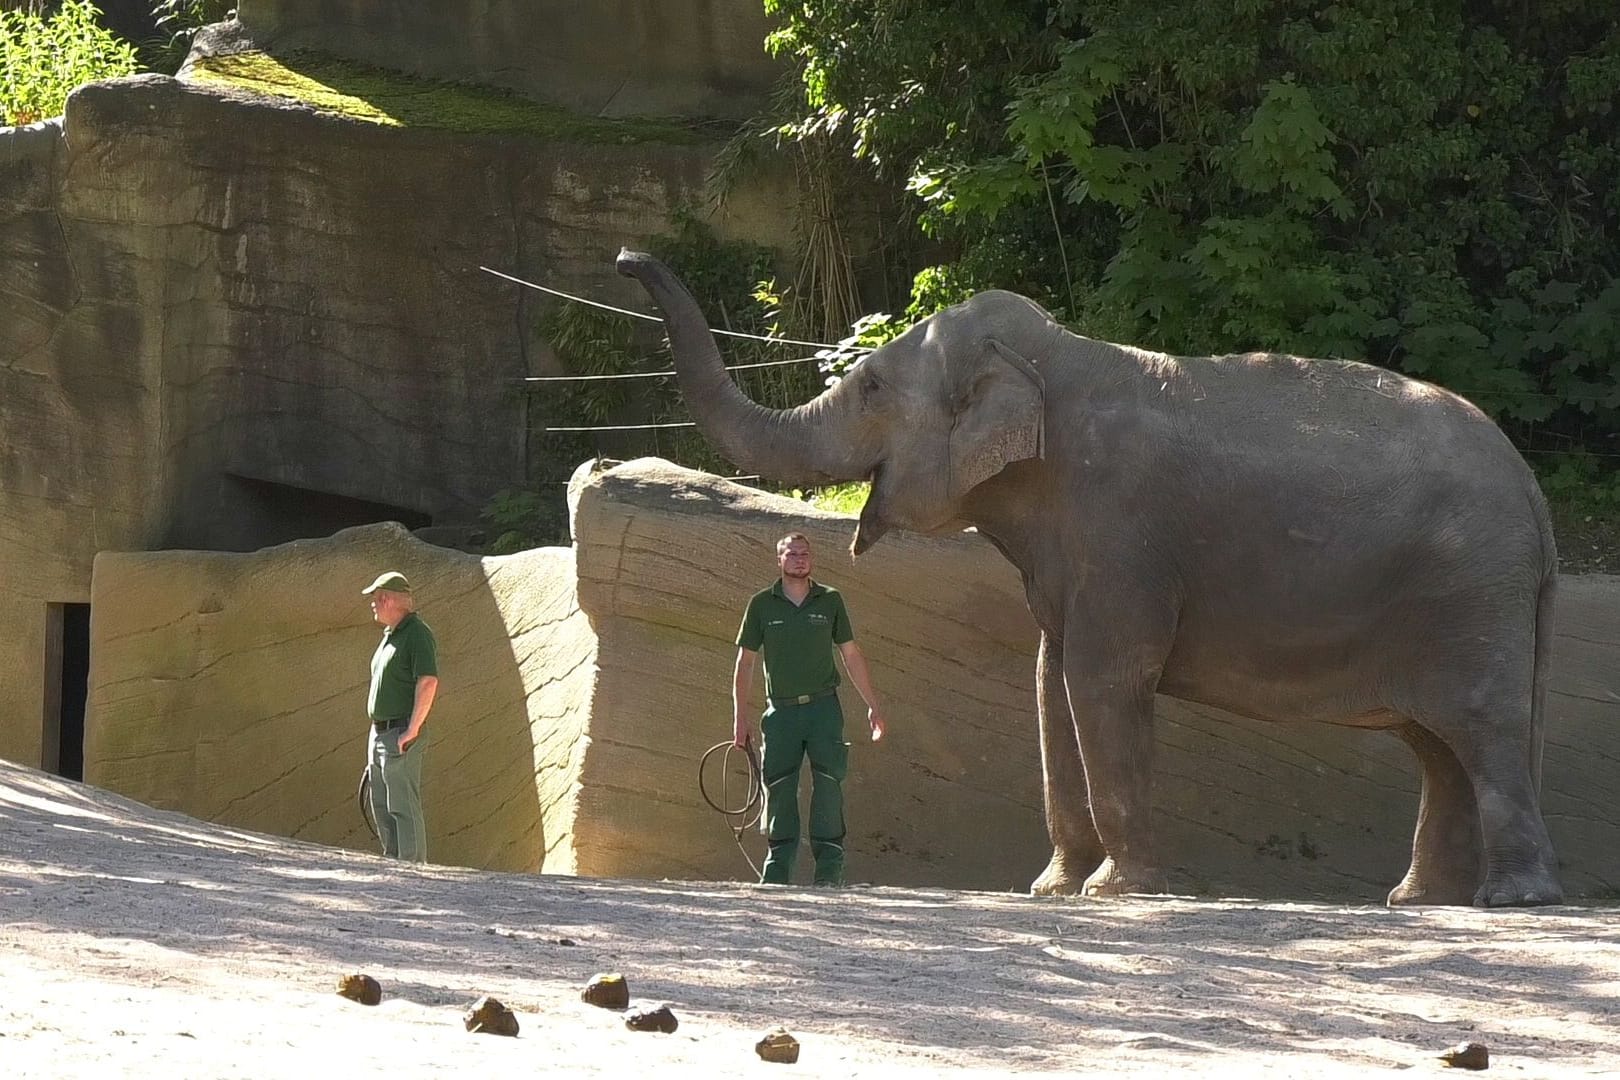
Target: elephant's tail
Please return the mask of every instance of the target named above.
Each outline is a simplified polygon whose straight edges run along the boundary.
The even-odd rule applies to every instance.
[[[1556,554],[1549,558],[1550,564],[1544,572],[1538,594],[1535,621],[1535,632],[1530,743],[1530,774],[1538,800],[1541,792],[1543,747],[1545,729],[1546,709],[1554,632],[1553,619],[1558,577]]]

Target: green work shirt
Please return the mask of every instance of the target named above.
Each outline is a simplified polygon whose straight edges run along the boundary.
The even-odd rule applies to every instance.
[[[790,698],[835,689],[840,682],[833,656],[834,647],[853,640],[853,633],[843,600],[838,590],[813,582],[803,604],[796,605],[785,596],[781,580],[757,594],[750,600],[737,635],[736,645],[763,654],[767,698]]]
[[[421,676],[437,676],[435,637],[428,625],[412,611],[393,628],[384,630],[383,637],[371,661],[371,677],[368,701],[368,716],[373,721],[391,721],[410,718],[414,707],[416,684]]]

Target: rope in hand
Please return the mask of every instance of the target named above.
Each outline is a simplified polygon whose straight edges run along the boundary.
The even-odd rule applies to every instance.
[[[369,763],[362,772],[357,790],[357,798],[361,816],[372,836],[380,842],[380,836],[373,816],[370,795],[370,767]]]
[[[758,880],[761,872],[742,844],[742,836],[759,822],[764,812],[764,788],[759,757],[752,744],[739,748],[730,740],[710,747],[699,762],[698,777],[700,792],[706,804],[725,817],[734,834],[734,841]],[[740,808],[728,807],[731,767],[731,755],[733,751],[741,752],[746,758],[749,777],[745,801]],[[718,803],[711,795],[705,778],[706,768],[711,757],[722,750],[720,795]]]

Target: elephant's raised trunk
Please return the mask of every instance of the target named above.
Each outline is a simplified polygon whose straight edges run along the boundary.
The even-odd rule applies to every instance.
[[[850,395],[843,382],[806,404],[787,410],[770,409],[753,402],[732,382],[705,319],[694,298],[668,268],[650,255],[622,250],[615,264],[619,272],[639,280],[664,314],[681,392],[695,421],[722,454],[740,468],[787,484],[813,484],[867,478],[875,463],[852,418]]]

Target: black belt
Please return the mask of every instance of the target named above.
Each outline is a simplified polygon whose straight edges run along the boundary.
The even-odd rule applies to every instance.
[[[773,707],[781,707],[795,705],[804,705],[816,700],[835,694],[837,688],[833,687],[811,694],[807,694],[788,697],[772,697],[768,700]]]
[[[376,731],[380,733],[385,733],[394,729],[408,726],[409,722],[409,717],[389,720],[381,720],[373,721],[373,726]]]

